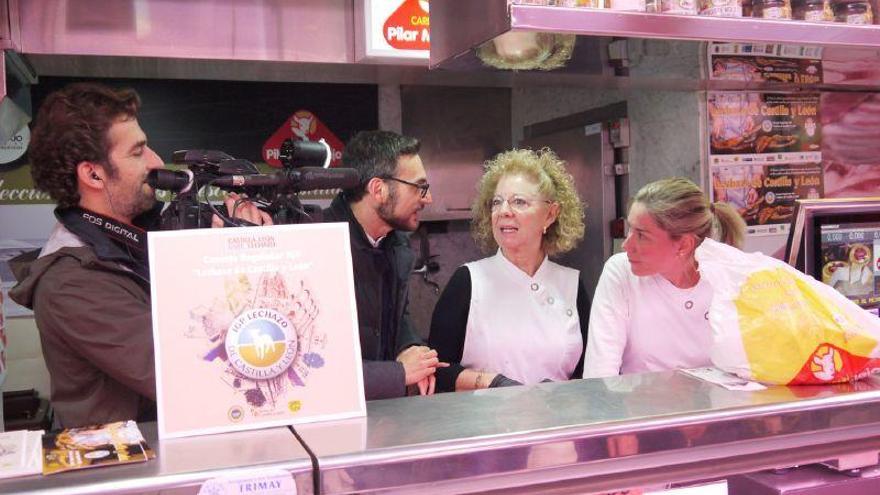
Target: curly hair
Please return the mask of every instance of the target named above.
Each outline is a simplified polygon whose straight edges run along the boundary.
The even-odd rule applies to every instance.
[[[485,163],[485,172],[479,183],[479,191],[472,207],[472,233],[478,245],[486,252],[494,251],[498,247],[492,232],[491,211],[490,202],[502,177],[510,175],[524,175],[533,179],[538,185],[539,191],[548,199],[558,203],[560,208],[558,218],[548,229],[542,240],[542,248],[547,255],[551,256],[564,253],[574,248],[584,235],[584,205],[578,195],[571,174],[566,171],[564,162],[550,149],[545,148],[537,152],[529,149],[516,149],[500,153],[491,160]]]
[[[108,132],[114,122],[121,118],[136,118],[141,100],[134,90],[128,89],[115,90],[100,84],[92,83],[75,83],[50,94],[44,101],[37,114],[28,152],[33,180],[38,189],[47,193],[63,208],[76,206],[81,198],[78,189],[76,166],[83,161],[89,161],[101,165],[108,177],[114,177],[116,172],[108,160],[109,147]]]

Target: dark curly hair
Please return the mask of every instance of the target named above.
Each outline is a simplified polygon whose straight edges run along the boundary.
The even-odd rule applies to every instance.
[[[97,83],[75,83],[50,94],[44,101],[37,114],[28,152],[31,165],[31,173],[35,184],[38,189],[47,193],[62,207],[76,206],[80,199],[77,183],[76,166],[83,161],[89,161],[101,165],[108,177],[114,177],[116,172],[108,160],[109,145],[108,132],[113,123],[120,118],[136,118],[141,101],[136,92],[130,89],[113,89]]]

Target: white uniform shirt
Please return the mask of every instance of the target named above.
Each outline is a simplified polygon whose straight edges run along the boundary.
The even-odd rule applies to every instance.
[[[660,275],[640,277],[633,274],[626,253],[619,253],[608,259],[600,277],[592,303],[584,368],[584,378],[602,377],[624,374],[710,366],[711,330],[708,319],[708,312],[712,297],[712,286],[703,277],[694,287],[687,289],[677,288]]]
[[[525,384],[538,383],[544,379],[559,381],[570,379],[584,349],[576,303],[579,280],[579,271],[562,266],[545,259],[532,278],[506,259],[500,251],[494,256],[467,264],[471,279],[471,298],[461,363],[466,368],[499,373]]]

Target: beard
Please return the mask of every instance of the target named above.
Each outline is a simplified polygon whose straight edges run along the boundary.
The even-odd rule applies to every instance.
[[[408,221],[409,215],[402,217],[394,213],[398,204],[398,199],[396,185],[389,189],[389,196],[387,200],[380,205],[377,212],[380,218],[394,230],[413,231],[417,226],[412,226]]]
[[[132,219],[150,210],[156,204],[155,192],[150,188],[148,193],[145,189],[145,183],[141,182],[127,191],[120,188],[115,188],[112,192],[108,189],[108,196],[111,203],[111,207],[117,215]]]

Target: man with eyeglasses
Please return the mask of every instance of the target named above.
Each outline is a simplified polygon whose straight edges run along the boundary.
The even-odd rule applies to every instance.
[[[324,220],[349,223],[366,400],[373,400],[405,396],[407,386],[417,386],[421,394],[431,394],[434,390],[436,368],[447,365],[438,361],[437,352],[427,347],[414,331],[408,312],[408,279],[414,263],[414,255],[403,232],[416,230],[419,224],[419,212],[432,201],[425,171],[419,155],[420,144],[417,139],[386,131],[359,132],[347,145],[343,154],[343,166],[356,169],[360,177],[360,186],[338,194],[324,214]]]

